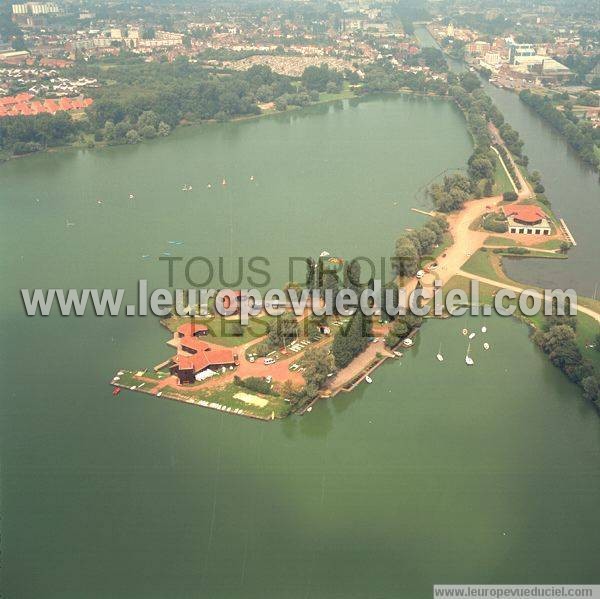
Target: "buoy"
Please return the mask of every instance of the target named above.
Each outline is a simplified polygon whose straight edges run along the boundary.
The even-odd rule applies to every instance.
[[[468,329],[464,328],[462,331],[462,333],[463,335],[467,335],[468,333]]]

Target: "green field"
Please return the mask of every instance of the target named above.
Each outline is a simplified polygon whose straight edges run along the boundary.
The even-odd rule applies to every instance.
[[[510,191],[514,191],[513,186],[505,170],[502,165],[498,156],[494,153],[495,160],[494,161],[495,168],[494,171],[494,194],[498,195]]]
[[[235,333],[240,332],[239,323],[236,319],[225,318],[221,316],[216,316],[212,318],[207,318],[197,317],[194,322],[208,326],[209,332],[205,339],[210,342],[230,347],[241,345],[255,340],[267,334],[269,329],[269,325],[275,318],[271,316],[265,315],[264,316],[252,317],[249,320],[249,324],[241,327],[241,335]],[[161,322],[172,332],[176,331],[180,325],[190,321],[189,317],[173,316]]]

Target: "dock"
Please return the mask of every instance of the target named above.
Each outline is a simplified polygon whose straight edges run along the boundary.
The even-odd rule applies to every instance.
[[[575,240],[566,223],[563,218],[560,218],[559,220],[561,227],[562,230],[567,239],[573,246],[577,246],[577,244]]]
[[[428,211],[413,207],[411,210],[417,213],[432,217],[433,217],[437,214],[433,211]]]

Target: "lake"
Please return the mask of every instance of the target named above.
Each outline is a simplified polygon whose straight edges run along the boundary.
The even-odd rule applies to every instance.
[[[143,368],[169,356],[165,333],[154,317],[25,318],[18,290],[23,287],[123,287],[131,294],[138,278],[149,278],[151,286],[166,286],[166,267],[155,259],[165,250],[182,256],[223,256],[231,268],[235,256],[268,256],[274,285],[288,281],[287,257],[316,255],[323,249],[343,255],[388,256],[402,230],[424,221],[409,208],[422,204],[422,187],[445,169],[463,167],[472,149],[462,116],[449,101],[390,96],[318,106],[274,117],[185,129],[157,142],[98,151],[66,151],[15,160],[0,167],[2,226],[2,379],[4,383],[1,406],[3,593],[10,598],[266,597],[299,598],[430,597],[435,582],[597,582],[600,479],[598,418],[572,386],[528,340],[527,327],[511,319],[486,319],[491,350],[484,352],[481,332],[473,342],[474,369],[465,367],[463,326],[479,330],[484,318],[427,322],[413,351],[376,371],[373,384],[317,405],[311,414],[272,423],[261,423],[126,392],[113,399],[108,381],[119,367]],[[445,362],[434,360],[441,342]]]

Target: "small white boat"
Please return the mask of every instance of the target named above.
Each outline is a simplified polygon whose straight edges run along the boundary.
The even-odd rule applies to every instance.
[[[444,360],[443,356],[441,353],[441,346],[442,344],[440,343],[439,349],[437,354],[436,357],[438,361],[443,362]]]
[[[130,193],[129,195],[129,199],[134,199],[134,197],[135,197],[133,193]]]
[[[365,381],[369,384],[371,384],[373,381],[371,377],[367,375],[365,378]]]
[[[223,179],[222,181],[222,185],[225,186],[227,185],[226,179]]]
[[[466,336],[468,333],[468,329],[464,328],[463,327],[462,334]]]
[[[191,185],[188,186],[188,191],[192,191],[193,189]]]
[[[469,336],[469,337],[467,338],[472,339],[475,337],[476,333],[474,332],[472,332]]]
[[[255,179],[256,178],[252,175],[250,178],[250,181],[254,181]]]
[[[403,345],[406,347],[411,347],[413,344],[413,340],[409,338],[407,338],[403,340]]]
[[[185,192],[188,191],[188,187],[187,184],[183,186],[181,190]]]
[[[309,406],[307,409],[307,412],[311,412],[313,408],[311,407],[313,406]]]
[[[488,332],[487,331],[487,327],[486,326],[482,326],[481,328],[481,332],[484,333]]]
[[[321,259],[322,258],[331,256],[330,255],[330,253],[325,250],[323,250],[320,254]]]
[[[403,353],[399,351],[395,350],[397,351],[393,351],[394,355],[399,358],[401,358],[403,357]]]
[[[470,352],[470,344],[469,342],[465,359],[465,363],[468,365],[473,365],[474,363],[473,359],[471,358],[469,354]]]
[[[66,223],[66,227],[70,227],[75,226],[75,223],[70,221],[67,218]]]
[[[484,350],[489,350],[490,346],[489,343],[485,342],[483,345]]]
[[[213,186],[210,184],[211,183],[207,184],[207,188],[209,188],[209,189]]]

